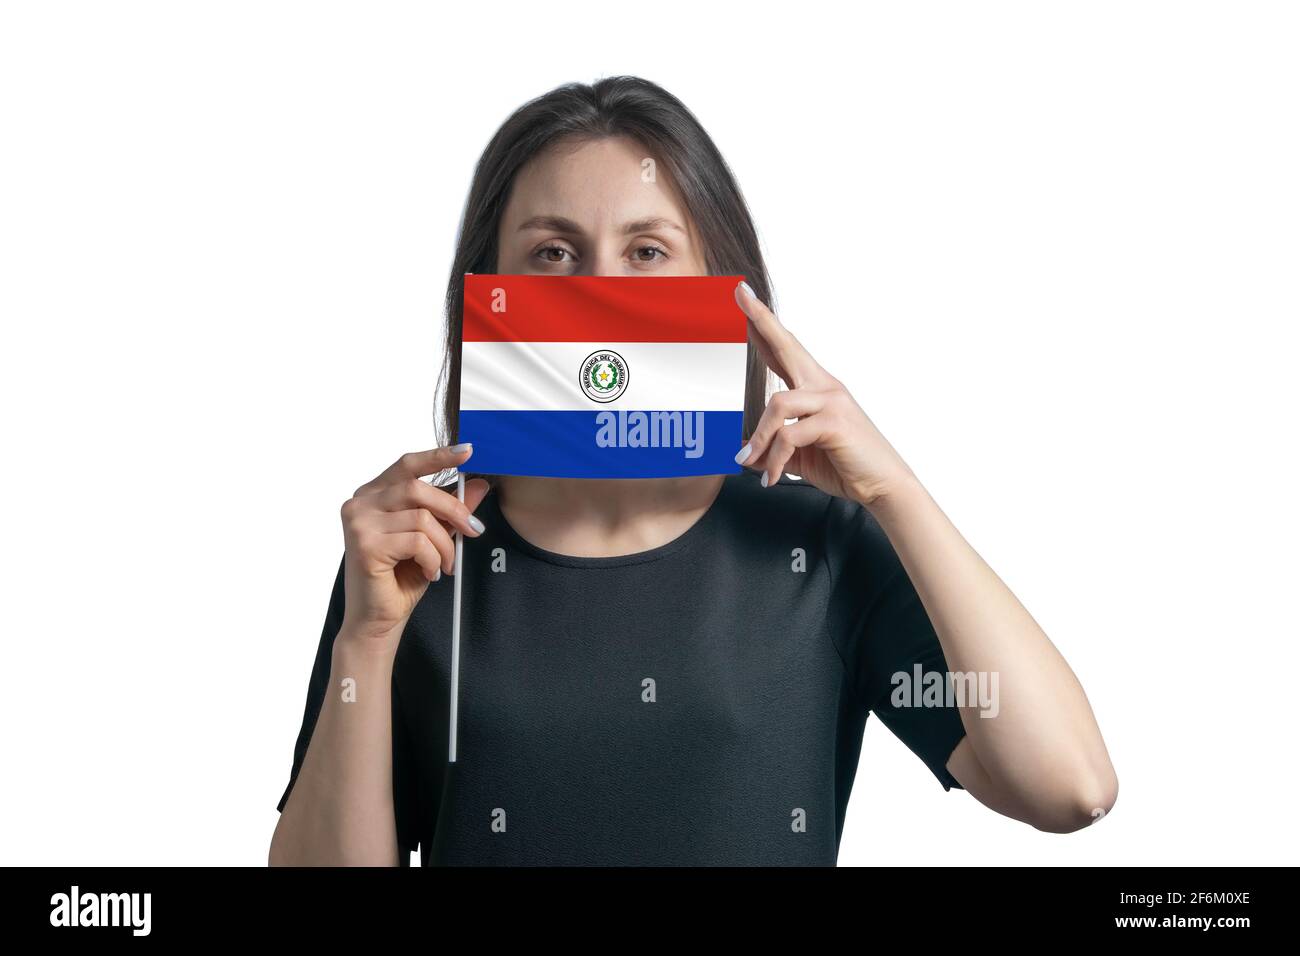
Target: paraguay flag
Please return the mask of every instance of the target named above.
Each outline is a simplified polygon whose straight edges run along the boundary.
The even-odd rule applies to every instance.
[[[485,474],[586,478],[647,478],[738,473],[734,457],[741,444],[745,387],[747,318],[733,297],[740,277],[653,276],[637,277],[469,275],[465,276],[458,441],[474,443],[473,471]]]

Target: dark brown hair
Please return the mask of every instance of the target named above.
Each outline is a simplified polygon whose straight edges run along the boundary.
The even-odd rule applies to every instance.
[[[730,169],[704,128],[680,100],[650,81],[631,76],[615,76],[590,84],[565,84],[521,106],[499,128],[478,160],[464,210],[446,295],[446,329],[444,358],[438,381],[442,415],[435,425],[439,444],[451,444],[458,431],[463,293],[463,276],[467,273],[496,273],[498,229],[516,174],[526,163],[556,141],[628,136],[643,145],[668,174],[699,234],[709,275],[743,275],[758,297],[771,307],[770,284],[752,219]],[[748,347],[743,436],[750,436],[767,402],[768,370],[751,343]]]

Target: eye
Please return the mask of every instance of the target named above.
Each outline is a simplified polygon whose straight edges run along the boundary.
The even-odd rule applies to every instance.
[[[565,257],[571,255],[570,251],[564,247],[559,245],[545,245],[536,250],[534,255],[540,258],[545,262],[555,264],[559,264],[568,261]]]
[[[634,251],[634,256],[638,261],[647,262],[652,262],[667,257],[666,251],[660,247],[655,245],[647,245],[638,247]]]

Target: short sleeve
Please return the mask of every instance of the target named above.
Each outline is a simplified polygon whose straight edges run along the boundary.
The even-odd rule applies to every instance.
[[[277,805],[277,810],[282,812],[302,766],[324,699],[331,673],[333,644],[341,628],[344,614],[345,586],[344,578],[346,555],[341,559],[329,599],[324,622],[309,681],[302,724],[295,745],[289,781]],[[412,823],[414,809],[411,746],[394,680],[392,687],[392,706],[393,786],[399,845],[404,851],[401,855],[401,863],[407,866],[409,853],[416,849],[418,841]]]
[[[966,732],[957,706],[941,691],[948,686],[948,668],[938,636],[911,581],[886,534],[865,507],[838,498],[831,504],[827,536],[827,556],[831,571],[832,629],[860,704],[880,719],[929,769],[945,789],[963,788],[945,765]]]

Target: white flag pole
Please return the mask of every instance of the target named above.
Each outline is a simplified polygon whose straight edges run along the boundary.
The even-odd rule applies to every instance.
[[[459,674],[462,577],[463,535],[462,531],[456,531],[455,538],[453,597],[452,645],[450,689],[449,740],[449,763],[456,763]],[[458,470],[457,475],[457,497],[460,502],[464,502],[465,481],[464,473]]]

